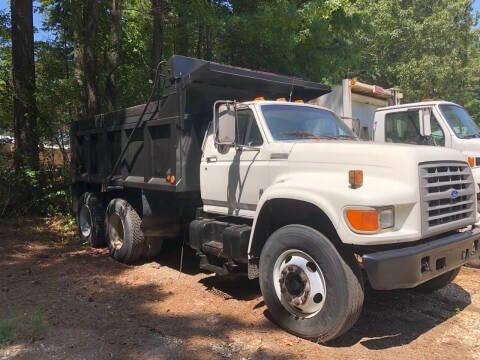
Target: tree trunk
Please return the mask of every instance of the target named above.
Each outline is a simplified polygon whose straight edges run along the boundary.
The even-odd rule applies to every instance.
[[[82,99],[86,99],[84,85],[84,56],[83,33],[83,15],[82,4],[80,0],[72,0],[72,10],[73,32],[73,53],[74,75],[80,91],[80,95]],[[84,118],[86,113],[86,101],[82,101],[77,111],[79,119]]]
[[[202,58],[204,42],[204,31],[203,33],[204,27],[203,23],[200,23],[198,26],[198,37],[196,53],[196,57],[201,59]]]
[[[163,17],[164,9],[164,5],[163,0],[151,0],[151,5],[153,20],[153,27],[151,55],[151,68],[155,69],[160,61],[162,61],[163,51],[163,45],[164,37],[163,39],[164,29],[164,15]],[[154,79],[156,71],[152,70],[152,80]]]
[[[178,9],[178,17],[177,32],[178,36],[177,49],[177,53],[180,55],[190,56],[190,36],[188,26],[188,9],[191,4],[191,0],[183,0],[181,5]]]
[[[112,10],[111,19],[112,21],[110,29],[110,49],[107,55],[108,65],[108,72],[106,78],[106,84],[107,106],[109,111],[113,111],[117,109],[117,89],[115,76],[115,72],[119,65],[119,50],[121,42],[121,27],[122,5],[122,0],[112,0]]]
[[[205,54],[204,59],[209,61],[212,60],[212,32],[211,28],[207,25],[206,27],[205,46]]]
[[[38,109],[36,105],[35,90],[36,92],[35,81],[34,46],[33,27],[33,10],[32,1],[20,0],[11,0],[11,7],[12,54],[13,70],[14,123],[15,149],[15,167],[18,172],[22,165],[26,165],[32,169],[39,169],[39,140],[37,126]]]
[[[92,118],[97,113],[99,101],[98,100],[97,75],[97,63],[98,63],[96,47],[96,40],[98,27],[99,13],[99,2],[96,0],[87,0],[85,5],[83,18],[85,23],[84,30],[84,60],[85,82],[87,101],[87,117]]]
[[[75,77],[80,88],[83,101],[79,113],[79,118],[92,118],[98,111],[99,103],[97,82],[98,78],[96,40],[98,30],[99,10],[100,2],[96,0],[72,0],[72,14],[74,49],[73,53],[74,57],[74,71]]]

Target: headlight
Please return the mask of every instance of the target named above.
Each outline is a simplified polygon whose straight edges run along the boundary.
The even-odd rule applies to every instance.
[[[378,209],[379,213],[379,225],[380,229],[386,229],[394,227],[394,208],[392,207],[388,207],[384,208]]]
[[[394,227],[394,209],[391,205],[390,207],[375,208],[371,207],[350,207],[345,210],[345,215],[346,221],[352,231],[359,233],[363,233],[370,234],[377,233],[382,230]]]

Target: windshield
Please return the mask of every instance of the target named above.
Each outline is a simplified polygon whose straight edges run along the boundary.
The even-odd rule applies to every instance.
[[[261,109],[267,125],[274,140],[288,140],[311,139],[336,139],[340,138],[355,139],[355,136],[342,121],[335,116],[332,112],[314,107],[273,104],[271,105],[262,105]]]
[[[463,107],[455,105],[440,105],[440,109],[443,115],[446,119],[449,125],[455,133],[459,138],[471,138],[480,137],[480,131],[478,127],[471,118],[468,113]]]

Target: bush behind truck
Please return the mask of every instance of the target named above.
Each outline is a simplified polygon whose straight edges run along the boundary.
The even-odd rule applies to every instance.
[[[366,280],[375,289],[413,288],[429,293],[450,283],[469,259],[478,257],[480,233],[476,226],[476,191],[469,166],[460,152],[440,148],[360,142],[331,110],[301,103],[329,92],[328,86],[295,78],[248,70],[175,55],[166,64],[161,75],[161,95],[143,105],[97,116],[93,119],[74,123],[72,130],[73,189],[80,237],[94,246],[108,244],[111,255],[121,262],[130,263],[156,254],[164,240],[185,234],[185,242],[198,252],[201,268],[220,274],[245,271],[251,279],[259,278],[262,294],[274,321],[288,331],[302,337],[328,341],[346,332],[357,320],[362,308]]]

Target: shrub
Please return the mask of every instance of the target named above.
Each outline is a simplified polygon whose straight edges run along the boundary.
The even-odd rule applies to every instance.
[[[70,175],[68,167],[62,164],[59,165],[42,162],[40,170],[33,170],[26,167],[22,167],[16,172],[13,166],[12,153],[8,152],[0,152],[0,217],[19,216],[28,214],[35,215],[50,215],[69,212],[71,202],[70,185]]]

